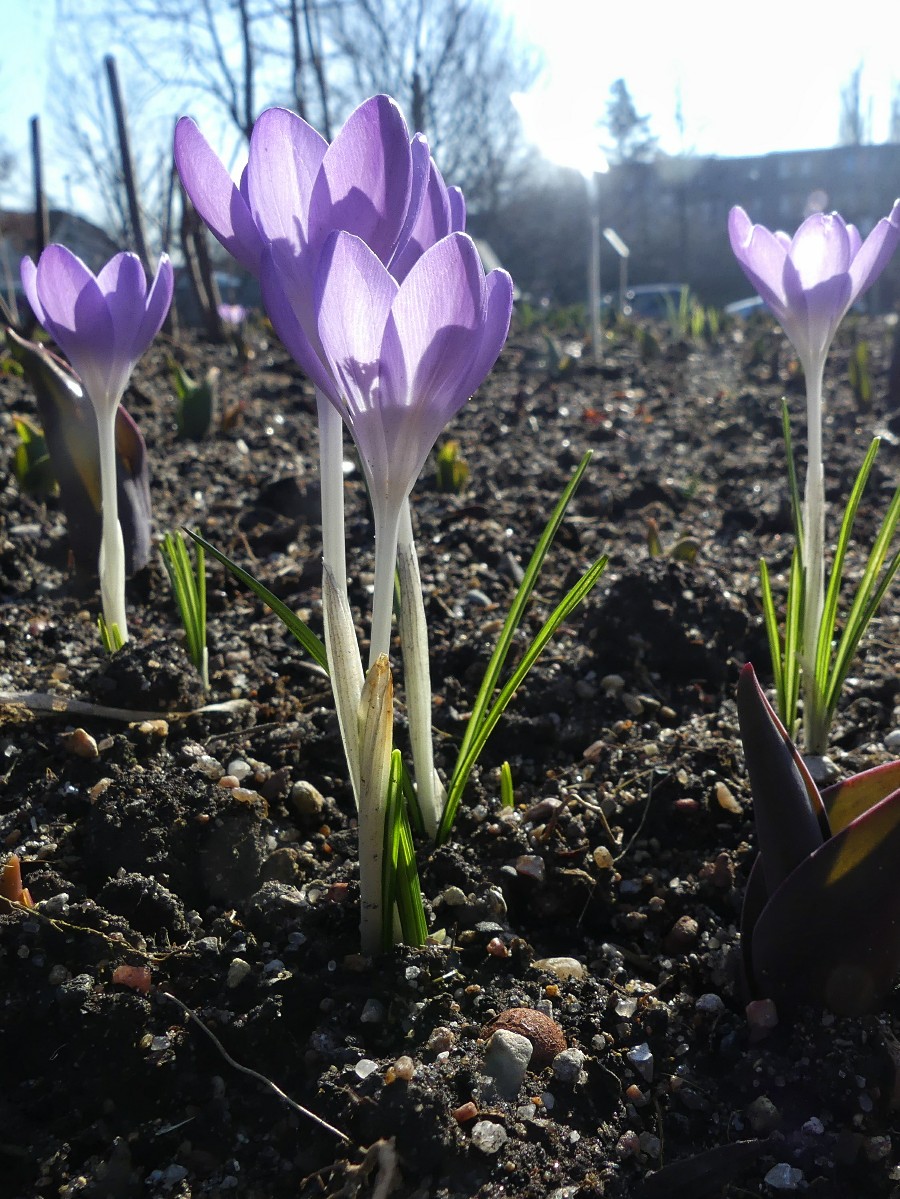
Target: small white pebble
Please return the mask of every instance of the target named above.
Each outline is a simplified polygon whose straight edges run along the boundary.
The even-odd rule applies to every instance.
[[[234,958],[229,967],[226,977],[226,985],[230,990],[235,988],[251,973],[251,967],[249,963],[243,959],[239,958]]]
[[[475,1123],[472,1129],[471,1138],[472,1144],[486,1154],[493,1155],[501,1149],[508,1139],[508,1134],[502,1126],[492,1121],[486,1120],[480,1120]]]
[[[233,760],[228,764],[227,771],[228,775],[235,777],[238,781],[242,781],[253,772],[249,763],[242,759],[238,758]]]
[[[776,1190],[792,1191],[797,1190],[804,1177],[802,1170],[792,1166],[788,1163],[782,1162],[772,1167],[764,1177],[764,1181],[767,1185]]]
[[[377,1063],[369,1059],[363,1058],[358,1061],[353,1070],[360,1079],[365,1079],[377,1069]]]

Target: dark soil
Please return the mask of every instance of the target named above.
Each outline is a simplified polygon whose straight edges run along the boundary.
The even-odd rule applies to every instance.
[[[96,638],[97,588],[68,571],[65,524],[56,504],[21,496],[11,474],[11,412],[35,412],[22,382],[0,376],[5,401],[0,536],[2,691],[40,694],[0,708],[0,846],[19,855],[35,907],[0,914],[0,1194],[10,1199],[370,1197],[748,1196],[793,1189],[816,1197],[900,1197],[900,1004],[895,993],[882,1013],[852,1020],[812,1011],[785,1014],[766,1035],[746,1018],[736,931],[755,839],[733,703],[738,667],[749,658],[769,680],[756,571],[763,553],[782,583],[792,544],[780,435],[779,398],[788,394],[802,454],[803,392],[780,334],[728,329],[717,347],[693,347],[657,331],[660,351],[622,330],[597,368],[582,360],[561,371],[538,331],[515,333],[497,369],[451,430],[472,473],[462,495],[438,494],[429,466],[413,497],[431,631],[439,766],[448,769],[520,570],[584,449],[596,451],[525,622],[532,633],[588,563],[608,551],[610,568],[529,678],[472,779],[450,844],[434,852],[421,845],[420,869],[433,943],[368,961],[359,957],[355,818],[327,682],[272,615],[214,563],[209,568],[211,695],[202,695],[158,561],[129,582],[130,643],[109,659]],[[314,398],[282,351],[258,332],[249,372],[224,350],[189,340],[156,347],[139,367],[126,400],[149,444],[157,531],[195,525],[321,629]],[[845,328],[829,374],[827,486],[835,515],[875,430],[886,434],[859,521],[859,545],[868,545],[898,477],[900,417],[884,400],[891,330],[870,324],[875,405],[860,413],[846,382],[846,353],[857,333]],[[900,607],[895,590],[869,635],[837,716],[830,753],[842,775],[886,761],[900,718],[897,654]],[[515,1006],[548,1014],[576,1053],[530,1070],[518,1094],[503,1098],[485,1075],[484,1025]],[[230,427],[205,442],[178,441],[165,354],[171,350],[195,376],[217,361]],[[372,530],[359,469],[347,474],[350,571],[362,636],[372,578]],[[334,1127],[325,1129],[225,1057],[223,1050]],[[501,809],[498,766],[511,764],[517,807]],[[665,554],[649,556],[646,527],[656,520]],[[699,544],[692,563],[669,552],[685,536]]]

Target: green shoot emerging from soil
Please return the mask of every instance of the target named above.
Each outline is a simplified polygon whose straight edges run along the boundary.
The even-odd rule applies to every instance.
[[[192,566],[183,535],[179,532],[166,534],[160,546],[161,556],[175,596],[186,635],[188,654],[200,674],[204,690],[209,690],[208,653],[206,642],[206,599],[205,556],[203,546],[198,540],[194,544],[196,567]]]

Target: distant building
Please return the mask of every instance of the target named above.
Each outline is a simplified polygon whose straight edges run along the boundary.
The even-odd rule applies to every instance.
[[[613,228],[629,247],[628,280],[633,285],[671,281],[688,284],[705,303],[721,305],[753,293],[730,249],[726,222],[732,205],[742,205],[753,222],[792,232],[811,211],[838,211],[865,236],[900,195],[900,143],[766,154],[746,158],[668,157],[647,163],[619,164],[597,179],[600,226]],[[472,231],[489,239],[523,293],[534,301],[546,297],[555,304],[585,302],[589,245],[587,195],[582,176],[541,161],[500,210],[476,214],[471,221]],[[874,310],[887,311],[900,301],[900,256],[898,252],[865,300]],[[612,290],[618,278],[618,257],[605,240],[601,247],[601,282],[603,290]]]
[[[726,303],[752,290],[735,262],[727,238],[727,216],[732,205],[742,205],[753,222],[792,233],[810,213],[837,211],[866,235],[900,195],[900,143],[777,153],[745,158],[664,158],[650,164],[620,164],[599,180],[599,200],[602,223],[612,225],[632,250],[630,278],[636,283],[675,278],[690,284],[707,303]],[[872,291],[872,307],[888,310],[900,299],[900,261],[893,261]],[[615,264],[610,256],[606,278]]]

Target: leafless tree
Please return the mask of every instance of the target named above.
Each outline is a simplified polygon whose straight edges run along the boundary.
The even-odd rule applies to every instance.
[[[103,57],[90,42],[86,30],[80,36],[80,52],[55,65],[56,87],[51,95],[49,117],[50,143],[56,155],[66,162],[68,187],[84,187],[99,199],[103,212],[103,225],[120,245],[134,248],[121,157]],[[131,125],[138,191],[153,250],[158,250],[165,216],[171,141],[171,121],[144,115],[157,83],[138,76],[133,69],[122,72],[122,84]],[[72,72],[71,63],[74,58],[79,62],[77,74]]]
[[[872,111],[871,100],[864,106],[862,95],[862,82],[863,64],[859,63],[852,72],[846,84],[841,90],[841,108],[839,122],[839,145],[867,145],[871,140]]]
[[[348,106],[375,92],[386,92],[398,99],[414,129],[425,133],[445,177],[463,186],[468,197],[480,207],[493,205],[522,153],[520,125],[509,95],[525,89],[533,82],[539,65],[536,55],[517,41],[510,22],[484,0],[346,0],[329,8],[324,15],[327,39],[333,51],[335,88]]]
[[[262,108],[278,102],[291,106],[330,139],[336,124],[367,96],[381,90],[397,97],[412,127],[425,133],[448,181],[463,185],[472,209],[491,207],[516,170],[522,150],[519,121],[508,96],[528,86],[537,71],[536,56],[518,45],[511,26],[487,0],[101,0],[90,18],[74,0],[59,0],[70,31],[93,38],[97,51],[67,56],[80,64],[99,63],[104,53],[115,51],[123,76],[155,101],[127,104],[137,123],[144,108],[164,111],[157,134],[134,131],[147,161],[155,144],[157,163],[170,154],[172,117],[203,107],[220,113],[221,125],[204,115],[205,128],[221,148],[230,133],[235,158]],[[110,153],[105,100],[92,77],[79,83],[66,80],[64,110],[60,115],[75,174],[95,173],[116,227],[122,228],[122,212]]]

